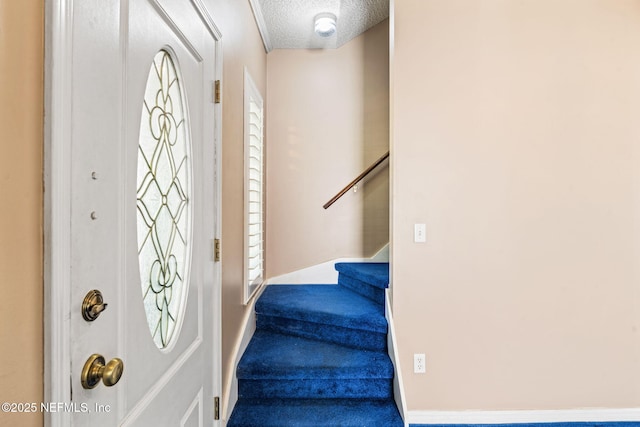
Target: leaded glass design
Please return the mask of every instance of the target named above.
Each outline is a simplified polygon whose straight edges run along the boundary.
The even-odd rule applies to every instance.
[[[179,74],[169,51],[161,50],[155,56],[148,75],[141,117],[137,166],[137,236],[139,265],[144,306],[150,331],[157,348],[164,349],[169,345],[182,315],[188,283],[188,268],[191,249],[190,168],[191,161],[188,123]]]

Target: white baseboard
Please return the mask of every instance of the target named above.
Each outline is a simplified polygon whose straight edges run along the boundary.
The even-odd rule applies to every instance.
[[[338,273],[335,269],[335,264],[341,262],[389,262],[389,244],[387,244],[371,258],[342,258],[336,259],[278,276],[270,278],[268,283],[279,284],[335,284],[338,280]]]
[[[371,261],[380,262],[389,262],[390,258],[390,247],[388,242],[387,244],[380,249],[371,259]]]
[[[299,270],[282,275],[270,278],[268,282],[275,284],[336,284],[338,280],[338,273],[335,269],[335,264],[339,262],[370,262],[372,259],[356,258],[340,258]]]
[[[230,365],[227,367],[232,373],[224,384],[221,414],[223,425],[226,425],[229,418],[238,399],[238,384],[236,374],[238,364],[256,330],[256,323],[255,304],[258,298],[266,286],[266,282],[256,291],[254,295],[247,303],[241,329],[241,334],[235,344],[234,347]]]
[[[640,408],[602,409],[590,409],[551,410],[513,411],[408,411],[406,421],[410,424],[506,424],[541,423],[592,422],[613,422],[636,421],[640,424]]]
[[[405,427],[408,427],[407,416],[407,408],[406,401],[404,397],[404,388],[401,369],[399,361],[398,350],[395,337],[395,326],[391,309],[390,298],[390,289],[385,289],[385,315],[388,325],[387,340],[388,354],[394,366],[394,377],[393,381],[394,395],[394,399],[404,423]]]

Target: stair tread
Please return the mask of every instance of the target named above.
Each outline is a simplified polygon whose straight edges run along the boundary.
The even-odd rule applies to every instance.
[[[228,426],[233,427],[243,426],[248,427],[253,426],[268,427],[275,426],[279,427],[294,426],[334,426],[401,427],[403,423],[394,401],[390,399],[378,400],[343,399],[240,399],[237,403]]]
[[[389,263],[365,262],[366,263],[361,262],[355,263],[345,262],[343,263],[336,263],[335,268],[338,272],[357,279],[379,288],[387,288],[389,284]]]
[[[266,315],[344,327],[387,334],[387,322],[379,305],[369,299],[338,285],[270,285],[265,290],[256,304],[256,312],[258,316]]]
[[[393,366],[387,354],[383,352],[349,348],[341,345],[318,341],[266,331],[257,330],[243,355],[238,366],[237,375],[238,379],[303,379],[307,380],[324,379],[366,379],[393,378]]]

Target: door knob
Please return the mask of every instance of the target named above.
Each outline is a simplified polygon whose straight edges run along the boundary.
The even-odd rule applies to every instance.
[[[83,318],[87,321],[93,321],[98,318],[101,312],[107,308],[107,304],[104,302],[102,294],[99,290],[92,290],[87,293],[84,299],[82,305],[82,314]]]
[[[91,389],[96,387],[101,379],[105,386],[109,387],[115,385],[120,379],[123,373],[124,366],[122,360],[118,358],[114,358],[105,364],[105,360],[103,356],[98,354],[94,354],[85,362],[81,375],[81,382],[84,389]]]

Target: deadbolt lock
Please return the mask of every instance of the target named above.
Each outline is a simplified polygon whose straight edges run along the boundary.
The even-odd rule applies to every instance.
[[[94,389],[102,379],[103,384],[108,387],[115,385],[120,379],[123,373],[124,365],[122,360],[118,358],[114,358],[105,364],[105,360],[103,356],[99,354],[93,354],[86,362],[82,370],[81,377],[81,383],[84,389]]]
[[[108,305],[104,301],[101,292],[98,290],[92,290],[87,293],[84,299],[82,305],[82,314],[83,318],[87,321],[93,321],[99,317],[100,313],[106,309]]]

